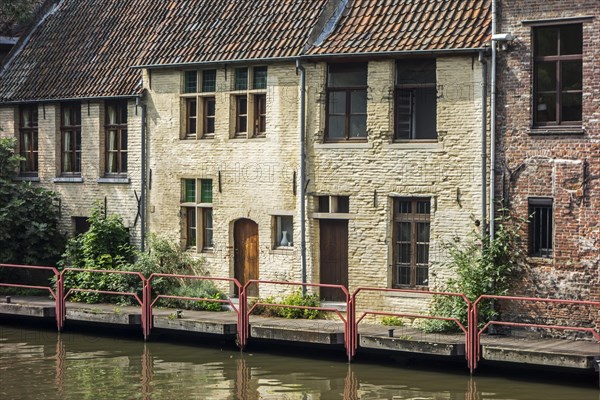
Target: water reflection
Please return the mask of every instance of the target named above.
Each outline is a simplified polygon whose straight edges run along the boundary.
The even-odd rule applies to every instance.
[[[349,365],[337,360],[326,361],[295,356],[290,358],[265,354],[243,353],[222,349],[106,338],[4,327],[0,325],[0,399],[96,399],[100,398],[121,399],[236,399],[247,400],[270,399],[421,399],[476,400],[581,399],[600,400],[599,392],[592,384],[587,387],[563,386],[550,382],[536,383],[478,376],[472,379],[463,371],[444,373],[406,369],[399,366],[381,366],[356,363]]]

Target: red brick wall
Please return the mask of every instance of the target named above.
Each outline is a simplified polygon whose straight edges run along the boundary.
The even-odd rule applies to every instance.
[[[538,196],[554,198],[554,257],[550,259],[529,258],[526,274],[514,290],[514,294],[521,295],[600,301],[600,34],[600,2],[596,0],[520,0],[504,0],[499,5],[500,17],[499,32],[513,34],[516,38],[507,51],[499,51],[498,75],[497,136],[498,155],[496,188],[499,196],[519,217],[526,218],[528,213],[528,197]],[[521,21],[595,16],[583,22],[583,134],[560,134],[532,135],[532,26]],[[600,328],[600,311],[565,311],[552,307],[544,310],[553,315],[553,322],[567,322],[574,319],[587,324],[592,320]],[[527,224],[522,229],[525,245],[527,242]]]

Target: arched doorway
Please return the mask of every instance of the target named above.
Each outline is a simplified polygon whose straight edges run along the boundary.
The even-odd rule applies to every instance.
[[[250,280],[259,278],[259,245],[258,224],[251,220],[247,219],[240,219],[235,222],[234,227],[234,277],[243,285]],[[258,286],[255,284],[249,286],[247,296],[258,297]]]

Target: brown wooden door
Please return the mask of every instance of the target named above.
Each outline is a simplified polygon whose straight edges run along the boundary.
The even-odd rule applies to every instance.
[[[333,284],[348,286],[348,220],[320,220],[320,283]],[[340,289],[328,288],[321,288],[320,291],[322,300],[341,301],[346,301],[344,293]]]
[[[259,243],[258,226],[255,222],[248,219],[241,219],[235,222],[234,229],[234,250],[235,258],[234,277],[243,285],[248,281],[252,279],[258,279],[259,275]],[[258,297],[258,286],[254,284],[249,286],[248,291],[249,296]]]

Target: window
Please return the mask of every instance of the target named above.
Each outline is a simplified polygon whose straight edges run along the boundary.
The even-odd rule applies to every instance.
[[[529,243],[530,255],[536,257],[552,258],[553,254],[553,203],[552,199],[536,198],[529,198],[529,214],[530,218],[529,225]]]
[[[36,104],[31,106],[21,106],[19,112],[20,116],[19,121],[19,142],[20,154],[23,159],[20,164],[20,176],[38,176],[38,109]]]
[[[285,247],[289,247],[293,246],[293,216],[274,216],[274,242],[273,244],[274,248]]]
[[[318,209],[320,213],[349,213],[349,196],[318,196]]]
[[[61,175],[81,176],[81,111],[80,104],[70,103],[61,105]]]
[[[208,179],[184,179],[182,182],[182,215],[184,226],[186,248],[195,248],[204,251],[212,249],[213,245],[213,229],[212,188],[212,180]]]
[[[267,98],[266,94],[268,70],[266,66],[235,68],[235,73],[233,91],[247,91],[244,94],[234,93],[233,99],[235,110],[233,129],[234,127],[233,138],[239,138],[266,137],[266,132]]]
[[[327,106],[326,141],[363,140],[367,137],[366,123],[367,117],[367,63],[346,63],[344,64],[328,64],[327,93]]]
[[[421,199],[394,199],[393,241],[393,257],[394,261],[393,282],[393,287],[407,287],[428,286],[430,230],[430,199],[419,198]]]
[[[184,76],[182,102],[183,112],[182,133],[181,137],[185,139],[208,138],[214,138],[215,131],[216,105],[216,97],[213,95],[216,91],[216,70],[211,69],[199,71],[185,71]]]
[[[436,78],[436,60],[402,60],[396,62],[396,80],[394,100],[394,113],[395,121],[394,140],[437,139],[436,122],[436,105],[437,101]]]
[[[538,126],[565,125],[576,125],[581,123],[582,119],[582,55],[583,51],[582,36],[582,24],[534,28],[533,32],[534,48],[534,124]]]
[[[72,217],[72,221],[73,231],[74,236],[77,236],[81,234],[85,233],[89,230],[90,226],[89,218],[87,217]]]
[[[105,136],[106,159],[105,158],[106,167],[105,171],[107,175],[121,175],[127,173],[127,147],[128,143],[127,120],[127,101],[106,102],[105,115]]]

